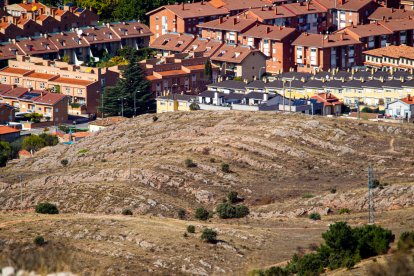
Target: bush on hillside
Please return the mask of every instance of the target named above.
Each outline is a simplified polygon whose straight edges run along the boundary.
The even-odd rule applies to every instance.
[[[350,209],[346,208],[342,208],[341,210],[340,208],[339,214],[349,214],[351,212]]]
[[[181,207],[178,211],[178,215],[179,219],[184,220],[186,217],[186,211],[182,208]]]
[[[230,165],[226,163],[222,163],[221,166],[221,171],[225,173],[229,173],[231,172],[230,169]]]
[[[12,152],[12,148],[11,148],[9,143],[7,142],[0,142],[0,167],[6,166],[8,159]]]
[[[410,231],[412,232],[405,232],[401,233],[400,237],[398,241],[398,249],[401,250],[409,250],[414,248],[414,231]]]
[[[133,214],[132,210],[128,209],[124,209],[123,211],[122,209],[122,215],[130,216],[134,215]]]
[[[36,236],[34,240],[34,244],[38,246],[41,246],[45,244],[45,241],[43,237],[41,236]]]
[[[201,220],[206,220],[208,219],[210,214],[209,213],[205,208],[201,207],[199,207],[198,209],[197,207],[195,214],[195,218]]]
[[[59,212],[57,207],[55,204],[47,203],[49,202],[46,202],[42,203],[38,203],[35,209],[36,214],[37,213],[44,214],[59,214]]]
[[[225,202],[227,203],[222,203],[217,206],[216,210],[219,215],[219,217],[223,219],[236,218],[241,218],[247,216],[249,213],[249,208],[244,205],[233,205],[229,203]]]
[[[234,203],[233,204],[238,202],[239,201],[238,194],[237,192],[233,191],[232,191],[228,193],[227,198],[230,203]]]
[[[202,240],[208,243],[215,243],[217,240],[217,232],[212,229],[208,228],[205,228],[202,232],[201,236],[201,240]]]
[[[187,168],[191,168],[196,167],[196,165],[193,161],[192,159],[186,159],[184,162],[184,163]]]
[[[22,145],[22,149],[23,148],[30,152],[31,151],[37,151],[46,146],[47,145],[44,139],[36,135],[31,135],[23,139]]]
[[[195,233],[195,226],[191,225],[188,225],[187,228],[187,232],[190,233]]]
[[[54,135],[52,135],[45,133],[43,133],[38,136],[41,138],[45,141],[46,146],[54,146],[58,144],[59,142],[58,137]]]
[[[66,167],[68,165],[69,161],[66,159],[62,159],[60,162],[62,166]]]
[[[310,219],[315,220],[321,220],[321,216],[320,214],[315,212],[316,213],[311,213],[309,216]]]

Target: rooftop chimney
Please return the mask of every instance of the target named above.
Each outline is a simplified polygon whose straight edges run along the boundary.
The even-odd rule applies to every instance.
[[[269,25],[268,27],[267,25],[266,30],[266,34],[269,34],[271,30]]]
[[[185,8],[185,3],[183,1],[182,6],[182,10],[186,9]]]
[[[221,18],[220,16],[219,21],[220,24],[224,22],[224,18],[222,16]]]
[[[233,22],[235,26],[238,22],[237,23],[237,18],[233,18]]]
[[[306,7],[309,12],[310,8],[310,2],[311,1],[307,2]]]
[[[277,6],[274,7],[275,11],[274,9],[274,14],[277,15],[278,13],[278,11]]]

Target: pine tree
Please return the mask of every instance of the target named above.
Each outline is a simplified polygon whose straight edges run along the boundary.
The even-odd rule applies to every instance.
[[[204,75],[207,80],[211,81],[212,79],[212,66],[210,60],[208,60],[205,62],[204,71]]]
[[[151,93],[149,83],[145,78],[144,72],[137,61],[136,57],[132,56],[128,62],[129,62],[122,74],[122,78],[120,78],[116,85],[112,87],[107,87],[104,92],[103,98],[104,104],[103,110],[105,115],[121,115],[122,109],[122,101],[123,103],[123,113],[125,117],[130,117],[141,114],[154,111],[155,107],[155,102]],[[134,96],[135,98],[135,105],[136,111],[134,111]]]

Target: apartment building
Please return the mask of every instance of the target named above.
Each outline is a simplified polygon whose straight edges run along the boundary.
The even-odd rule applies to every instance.
[[[92,59],[97,62],[103,57],[104,53],[115,54],[117,50],[128,46],[137,49],[149,46],[149,41],[152,34],[147,26],[137,21],[131,21],[129,22],[109,23],[103,26],[87,28],[78,28],[72,31],[46,34],[36,37],[13,39],[9,42],[0,44],[0,60],[6,60],[12,58],[17,54],[22,54],[54,60],[55,59],[61,59],[65,56],[69,57],[70,64],[80,65]]]
[[[411,18],[407,19],[387,21],[377,21],[376,23],[363,25],[354,25],[338,31],[338,33],[345,33],[363,43],[363,50],[368,50],[385,47],[389,45],[399,45],[404,44],[412,46],[414,42],[414,19]]]
[[[291,1],[282,1],[262,0],[213,0],[208,3],[217,8],[224,8],[228,11],[230,16],[232,16],[253,8],[260,8],[266,6],[270,6],[275,4],[275,2],[293,2]]]
[[[259,22],[269,25],[283,26],[290,27],[296,27],[297,22],[296,18],[296,14],[295,14],[287,8],[282,5],[278,6],[277,5],[273,6],[266,6],[268,7],[263,6],[258,8],[253,8],[246,11],[247,16],[252,19],[256,19]]]
[[[38,113],[42,115],[45,120],[58,124],[65,123],[68,121],[68,103],[69,101],[68,96],[62,94],[42,91],[37,91],[30,88],[17,87],[14,85],[7,91],[0,91],[0,102],[12,106],[20,112],[23,113]]]
[[[336,17],[334,17],[334,22],[338,29],[341,29],[351,25],[364,24],[368,23],[368,16],[374,12],[377,7],[376,3],[371,0],[340,0],[336,8]]]
[[[211,5],[209,2],[202,1],[200,2],[176,4],[163,6],[147,13],[149,17],[150,29],[154,35],[151,39],[155,39],[167,33],[172,32],[195,34],[200,34],[197,25],[213,20],[221,16],[225,16],[229,13],[227,9],[221,7],[217,8]]]
[[[220,74],[223,76],[235,77],[250,81],[256,79],[260,79],[262,75],[266,72],[266,57],[259,49],[254,49],[250,46],[238,45],[234,45],[224,44],[211,58],[211,62],[216,65],[220,68]]]
[[[172,55],[171,56],[145,60],[140,62],[140,64],[144,71],[147,79],[151,84],[151,90],[154,96],[157,97],[168,95],[171,93],[179,93],[183,92],[187,94],[198,93],[204,90],[206,85],[218,79],[219,73],[219,67],[212,65],[212,79],[208,79],[204,74],[205,63],[208,61],[208,58],[203,56],[203,52],[196,52],[194,53],[184,53]]]
[[[242,39],[241,43],[244,45],[250,46],[260,50],[267,57],[266,64],[266,71],[273,73],[287,71],[294,67],[292,43],[300,34],[293,28],[278,26],[260,25],[256,25],[243,33],[242,34]]]
[[[294,47],[294,57],[298,72],[308,72],[327,71],[334,68],[348,68],[362,63],[362,49],[361,42],[344,33],[340,34],[333,34],[327,35],[302,33],[292,44]]]
[[[17,32],[9,32],[7,36],[0,37],[3,41],[20,37],[37,36],[44,33],[67,31],[73,28],[88,26],[96,26],[99,18],[97,14],[87,9],[77,7],[69,3],[60,8],[52,7],[48,7],[34,0],[23,3],[8,5],[5,8],[8,14],[2,18],[3,22],[8,22],[16,26],[20,30]]]
[[[0,70],[0,81],[2,84],[15,85],[18,87],[32,89],[38,91],[48,90],[68,96],[70,105],[69,112],[75,114],[95,114],[97,111],[98,100],[102,90],[106,86],[114,85],[119,77],[118,73],[105,68],[94,68],[72,65],[64,62],[45,60],[41,58],[27,56],[17,55],[15,60],[9,60],[9,66]]]
[[[221,17],[218,19],[207,22],[203,24],[197,25],[201,30],[201,34],[203,38],[215,39],[220,41],[224,43],[233,44],[238,44],[242,42],[242,33],[248,30],[257,24],[257,20],[248,18],[247,14],[243,14],[241,15]]]
[[[398,46],[390,45],[392,46],[365,51],[363,53],[365,57],[364,65],[368,67],[375,68],[383,69],[402,70],[414,71],[414,47],[407,46],[403,45]]]
[[[327,31],[330,26],[328,20],[328,9],[323,6],[315,1],[302,1],[300,2],[285,4],[282,6],[285,8],[294,14],[295,14],[294,23],[292,23],[292,27],[297,27],[298,31],[312,33],[319,33]]]

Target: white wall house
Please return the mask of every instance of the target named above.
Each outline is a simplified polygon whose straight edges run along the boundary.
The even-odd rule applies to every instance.
[[[414,118],[414,104],[410,104],[405,102],[401,100],[397,100],[389,104],[385,111],[385,114],[392,117],[407,119],[408,118]]]

